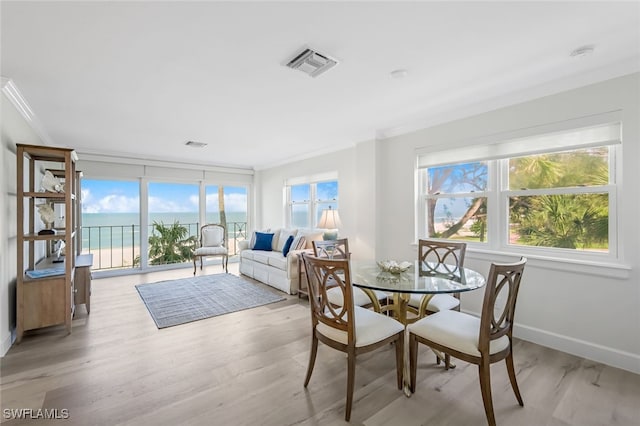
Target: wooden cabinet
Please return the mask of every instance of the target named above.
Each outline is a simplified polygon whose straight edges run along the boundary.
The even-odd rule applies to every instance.
[[[75,232],[78,226],[78,207],[76,203],[76,193],[79,188],[75,166],[77,158],[74,150],[65,148],[51,147],[17,144],[17,316],[16,339],[19,344],[25,331],[55,325],[64,325],[67,333],[71,332],[74,309],[74,279],[76,255],[80,252]],[[44,204],[64,213],[63,228],[43,231],[44,227],[37,207]],[[45,191],[41,183],[46,170],[56,170],[55,176],[60,180],[61,184],[56,190]],[[60,253],[65,255],[63,263],[55,263],[56,257],[51,246],[58,241],[64,242],[64,248]]]
[[[77,310],[78,305],[84,304],[88,313],[90,313],[91,278],[92,280],[91,271],[91,267],[93,263],[93,254],[83,254],[76,257],[76,263],[74,285],[75,288],[74,301]]]

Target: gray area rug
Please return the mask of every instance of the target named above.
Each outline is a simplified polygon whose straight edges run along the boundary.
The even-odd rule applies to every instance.
[[[173,326],[276,302],[286,299],[281,296],[273,293],[243,278],[230,274],[225,273],[159,282],[135,285],[139,294],[159,329]]]

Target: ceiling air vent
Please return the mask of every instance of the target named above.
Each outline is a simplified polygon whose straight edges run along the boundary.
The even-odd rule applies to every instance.
[[[207,143],[192,141],[188,141],[184,144],[186,145],[193,148],[202,148],[207,146],[208,145]]]
[[[301,71],[313,77],[315,77],[325,72],[336,65],[337,65],[337,61],[327,56],[309,48],[305,48],[302,52],[298,53],[295,57],[286,64],[287,67]]]

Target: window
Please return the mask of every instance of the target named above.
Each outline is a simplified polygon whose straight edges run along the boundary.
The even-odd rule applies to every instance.
[[[469,163],[436,167],[426,169],[426,203],[427,235],[431,237],[486,241],[486,226],[488,167],[487,162]]]
[[[329,180],[320,182],[296,184],[287,186],[287,226],[296,228],[301,227],[308,228],[315,227],[319,220],[323,210],[330,207],[334,209],[338,209],[338,184],[337,180]]]
[[[303,184],[301,185],[294,185],[290,187],[290,200],[289,204],[290,208],[289,217],[289,222],[292,227],[310,227],[311,184]]]
[[[473,146],[467,152],[463,149],[438,152],[427,158],[427,154],[419,155],[419,207],[417,216],[419,237],[464,240],[490,249],[501,250],[516,248],[520,251],[544,254],[572,258],[584,256],[601,256],[616,257],[616,221],[614,216],[617,194],[615,182],[616,158],[616,146],[620,141],[620,124],[616,123],[521,139],[492,145],[488,148]],[[437,164],[444,159],[449,160],[458,157],[469,161]],[[478,152],[484,152],[487,158],[479,158]],[[592,137],[594,129],[601,137]],[[541,145],[547,152],[539,152]]]
[[[316,202],[313,207],[315,211],[314,218],[315,216],[314,227],[319,221],[323,210],[330,208],[337,210],[338,208],[338,181],[330,181],[328,182],[320,182],[315,185],[316,193]]]
[[[191,259],[191,255],[199,234],[199,185],[183,183],[165,183],[149,182],[148,187],[148,210],[149,238],[148,257],[150,265],[159,265],[185,262]]]
[[[225,225],[227,234],[227,242],[230,253],[237,253],[237,241],[246,239],[247,234],[246,228],[248,217],[248,206],[247,187],[239,186],[206,185],[205,189],[206,199],[205,207],[206,211],[206,223],[220,223]]]
[[[509,243],[515,245],[536,246],[609,252],[609,200],[611,191],[609,166],[610,162],[609,146],[551,154],[521,157],[507,160],[501,160],[508,169],[508,189],[504,191],[509,207],[508,227],[509,233]]]
[[[140,254],[140,186],[138,181],[121,181],[111,180],[81,179],[82,219],[82,252],[94,253],[94,268],[98,269],[139,267],[138,261]]]

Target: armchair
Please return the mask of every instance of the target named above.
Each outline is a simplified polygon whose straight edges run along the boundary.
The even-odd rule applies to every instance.
[[[226,246],[226,229],[223,225],[217,224],[208,224],[201,227],[199,243],[200,247],[196,248],[193,255],[194,269],[194,276],[196,273],[196,262],[199,257],[200,261],[200,268],[202,271],[203,261],[203,257],[213,257],[215,256],[222,257],[222,264],[226,272],[228,273],[228,250]]]

